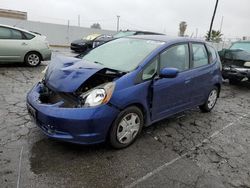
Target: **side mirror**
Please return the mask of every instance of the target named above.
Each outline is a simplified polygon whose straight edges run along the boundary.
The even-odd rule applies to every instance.
[[[161,70],[159,76],[161,78],[173,78],[177,77],[177,76],[179,72],[179,70],[175,68],[165,68]]]

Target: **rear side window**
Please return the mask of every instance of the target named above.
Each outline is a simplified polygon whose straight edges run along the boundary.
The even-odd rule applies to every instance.
[[[30,40],[35,37],[34,35],[24,32],[23,33],[26,39]]]
[[[212,62],[215,62],[217,58],[217,53],[213,47],[209,46],[207,46],[209,51],[211,55],[211,58]]]
[[[193,58],[193,68],[195,68],[206,65],[209,63],[208,59],[208,55],[205,47],[204,44],[200,44],[196,43],[198,44],[192,44]]]
[[[17,30],[11,29],[12,34],[11,39],[23,39],[23,36],[21,32]]]
[[[189,69],[189,49],[188,44],[180,44],[169,48],[164,52],[160,55],[160,69],[167,68],[176,68],[180,70],[178,71],[183,71]]]
[[[0,39],[11,39],[12,34],[10,29],[4,27],[0,27]]]
[[[24,37],[21,31],[18,30],[5,27],[0,27],[0,39],[4,39],[17,40],[22,40]]]

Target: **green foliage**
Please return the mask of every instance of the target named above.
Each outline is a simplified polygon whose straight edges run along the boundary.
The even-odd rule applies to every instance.
[[[93,23],[90,27],[90,28],[97,29],[101,29],[101,25],[98,23]]]
[[[222,38],[223,34],[218,30],[219,31],[213,30],[212,29],[211,35],[209,40],[209,30],[207,33],[205,37],[207,41],[217,42],[217,43],[222,41]]]

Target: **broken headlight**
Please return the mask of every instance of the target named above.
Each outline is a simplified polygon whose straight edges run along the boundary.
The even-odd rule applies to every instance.
[[[106,104],[110,99],[112,95],[114,90],[115,84],[114,82],[111,82],[104,85],[100,86],[99,86],[93,89],[86,93],[84,93],[80,95],[81,106],[84,107],[92,107],[97,106],[102,104]]]

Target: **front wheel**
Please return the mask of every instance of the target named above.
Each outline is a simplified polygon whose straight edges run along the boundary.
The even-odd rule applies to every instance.
[[[214,87],[210,92],[205,103],[202,105],[198,107],[200,108],[202,112],[210,112],[214,107],[217,101],[218,95],[218,88],[216,87]]]
[[[120,112],[116,119],[112,125],[112,126],[109,133],[109,139],[111,146],[117,149],[125,148],[126,147],[132,144],[136,139],[140,133],[142,129],[143,123],[144,125],[143,115],[140,109],[134,106],[131,106]]]

